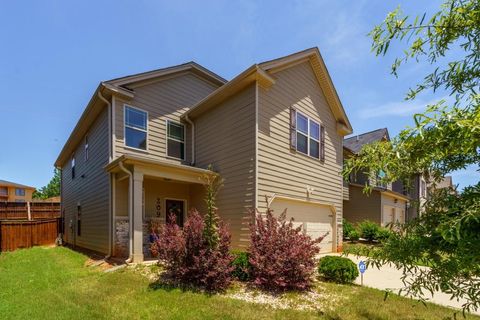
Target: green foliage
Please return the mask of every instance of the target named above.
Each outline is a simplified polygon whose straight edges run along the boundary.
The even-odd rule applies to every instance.
[[[351,283],[358,277],[359,273],[356,266],[354,262],[349,259],[344,257],[332,256],[325,256],[319,260],[318,269],[319,275],[328,281],[332,281],[338,283]]]
[[[425,62],[431,65],[431,72],[407,94],[407,99],[415,99],[419,93],[429,90],[435,91],[446,90],[454,100],[452,106],[443,101],[426,107],[425,112],[414,116],[415,126],[404,130],[390,142],[378,143],[365,146],[357,157],[347,160],[343,174],[346,178],[353,172],[364,170],[368,172],[385,171],[384,183],[399,180],[409,183],[412,177],[421,174],[434,184],[447,174],[471,165],[477,166],[480,161],[480,56],[480,0],[445,0],[439,11],[430,15],[425,13],[413,19],[404,15],[399,8],[390,13],[382,24],[374,28],[370,34],[373,40],[373,50],[378,55],[386,55],[392,42],[406,42],[407,46],[402,57],[396,59],[392,66],[392,74],[397,75],[400,67],[408,61]],[[375,248],[369,256],[374,256],[370,263],[377,264],[390,262],[402,269],[407,293],[423,300],[423,292],[441,290],[451,295],[452,299],[462,298],[467,301],[463,306],[465,312],[480,308],[480,183],[465,189],[460,196],[448,189],[434,193],[423,207],[424,213],[417,219],[403,226],[384,241],[382,248]],[[430,269],[419,269],[416,265],[419,260]]]
[[[358,224],[359,234],[360,232],[360,237],[370,242],[377,239],[377,235],[380,229],[379,225],[376,223],[368,220],[364,220]]]
[[[60,172],[61,171],[56,168],[54,170],[54,175],[50,182],[45,186],[40,188],[40,189],[34,191],[33,196],[32,194],[33,199],[46,199],[52,197],[60,196]]]
[[[248,252],[242,251],[232,251],[232,254],[234,258],[232,262],[232,265],[234,268],[232,272],[232,276],[237,279],[241,281],[246,281],[250,280],[250,273],[251,265],[249,261],[249,256]]]
[[[359,232],[355,229],[353,229],[349,232],[348,237],[350,241],[355,242],[359,240],[360,236]]]
[[[379,227],[375,236],[375,240],[382,242],[386,240],[392,235],[392,231],[390,229],[382,227]]]
[[[344,218],[342,223],[343,227],[343,239],[350,238],[350,235],[352,231],[355,231],[355,229],[353,225]]]
[[[216,197],[220,188],[223,186],[223,180],[220,175],[214,172],[212,167],[210,164],[208,168],[211,172],[203,175],[202,179],[205,189],[205,195],[206,213],[204,219],[205,227],[203,231],[205,239],[211,248],[215,247],[218,243],[219,239],[218,230],[219,218],[217,212],[216,201]]]

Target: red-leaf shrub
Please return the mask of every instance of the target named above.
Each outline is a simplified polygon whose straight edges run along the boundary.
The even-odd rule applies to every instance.
[[[218,229],[218,242],[214,247],[210,246],[204,235],[205,224],[203,218],[196,210],[192,210],[189,215],[182,231],[174,221],[166,224],[162,229],[158,237],[151,246],[152,253],[157,255],[161,263],[163,263],[166,269],[166,276],[177,284],[199,288],[209,291],[218,291],[226,289],[231,281],[231,275],[232,269],[231,262],[233,258],[229,251],[230,241],[230,235],[225,225],[220,223]]]
[[[309,288],[311,284],[312,278],[316,265],[316,257],[320,249],[318,245],[326,235],[314,240],[310,236],[303,234],[302,227],[293,228],[293,219],[286,221],[286,209],[277,219],[273,214],[272,209],[267,209],[266,214],[262,215],[257,211],[253,211],[253,221],[250,225],[251,239],[249,251],[249,258],[252,268],[251,268],[253,283],[257,286],[265,290],[276,292],[290,290],[305,290]]]

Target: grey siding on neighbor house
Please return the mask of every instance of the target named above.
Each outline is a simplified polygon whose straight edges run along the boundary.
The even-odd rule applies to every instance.
[[[62,209],[65,214],[65,239],[68,243],[96,251],[108,254],[109,216],[109,174],[103,169],[109,160],[108,110],[106,106],[91,126],[88,132],[89,148],[89,159],[85,161],[85,147],[84,138],[75,150],[75,178],[72,180],[71,169],[71,158],[62,166],[62,185],[61,189],[62,203]],[[76,236],[76,216],[78,203],[81,207],[81,236]]]
[[[232,243],[234,247],[246,246],[248,242],[248,209],[254,207],[255,177],[255,86],[252,85],[195,119],[196,141],[196,166],[205,168],[211,163],[215,171],[219,172],[224,179],[224,185],[220,190],[217,201],[220,216],[229,224],[232,235]]]
[[[355,223],[360,222],[364,220],[370,220],[375,222],[379,224],[381,223],[382,203],[381,198],[381,194],[378,190],[374,190],[368,195],[363,192],[363,186],[354,186],[350,185],[349,192],[349,200],[343,202],[343,216],[347,221]]]
[[[120,99],[116,99],[115,106],[115,128],[116,140],[115,144],[117,157],[125,153],[138,154],[156,159],[162,158],[175,163],[190,163],[190,141],[191,137],[189,125],[185,123],[186,129],[186,161],[181,161],[176,159],[166,158],[166,119],[180,122],[181,115],[193,105],[215,90],[218,86],[209,82],[198,76],[190,72],[183,72],[172,76],[168,76],[157,80],[153,82],[138,83],[130,86],[135,92],[134,98],[130,101],[124,101]],[[148,126],[147,151],[139,151],[125,148],[124,141],[124,104],[141,109],[148,112]]]
[[[274,194],[305,200],[313,200],[335,206],[337,220],[341,225],[342,213],[343,189],[343,180],[340,174],[343,163],[343,149],[342,145],[343,137],[337,133],[336,120],[330,108],[309,62],[304,62],[273,74],[276,82],[268,89],[259,88],[258,127],[258,205],[261,210],[266,208],[265,195],[270,196]],[[290,111],[291,107],[320,123],[325,129],[325,158],[324,162],[294,151],[290,147]],[[313,193],[307,198],[307,186],[314,189]],[[342,239],[337,239],[339,246]]]

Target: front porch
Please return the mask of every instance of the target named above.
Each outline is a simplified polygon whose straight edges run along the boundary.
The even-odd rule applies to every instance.
[[[140,262],[146,259],[152,259],[149,249],[151,228],[164,224],[172,213],[176,215],[177,222],[181,227],[186,220],[188,212],[191,208],[196,208],[201,211],[203,207],[203,198],[204,192],[202,175],[211,174],[211,171],[165,161],[152,160],[138,157],[124,155],[109,165],[107,169],[112,175],[112,209],[113,219],[112,223],[113,253],[114,257],[129,258],[134,262]]]

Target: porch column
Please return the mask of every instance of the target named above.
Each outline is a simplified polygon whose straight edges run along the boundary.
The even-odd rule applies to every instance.
[[[144,260],[143,249],[143,219],[142,204],[143,182],[143,172],[139,171],[135,169],[133,175],[133,262],[141,262]]]

